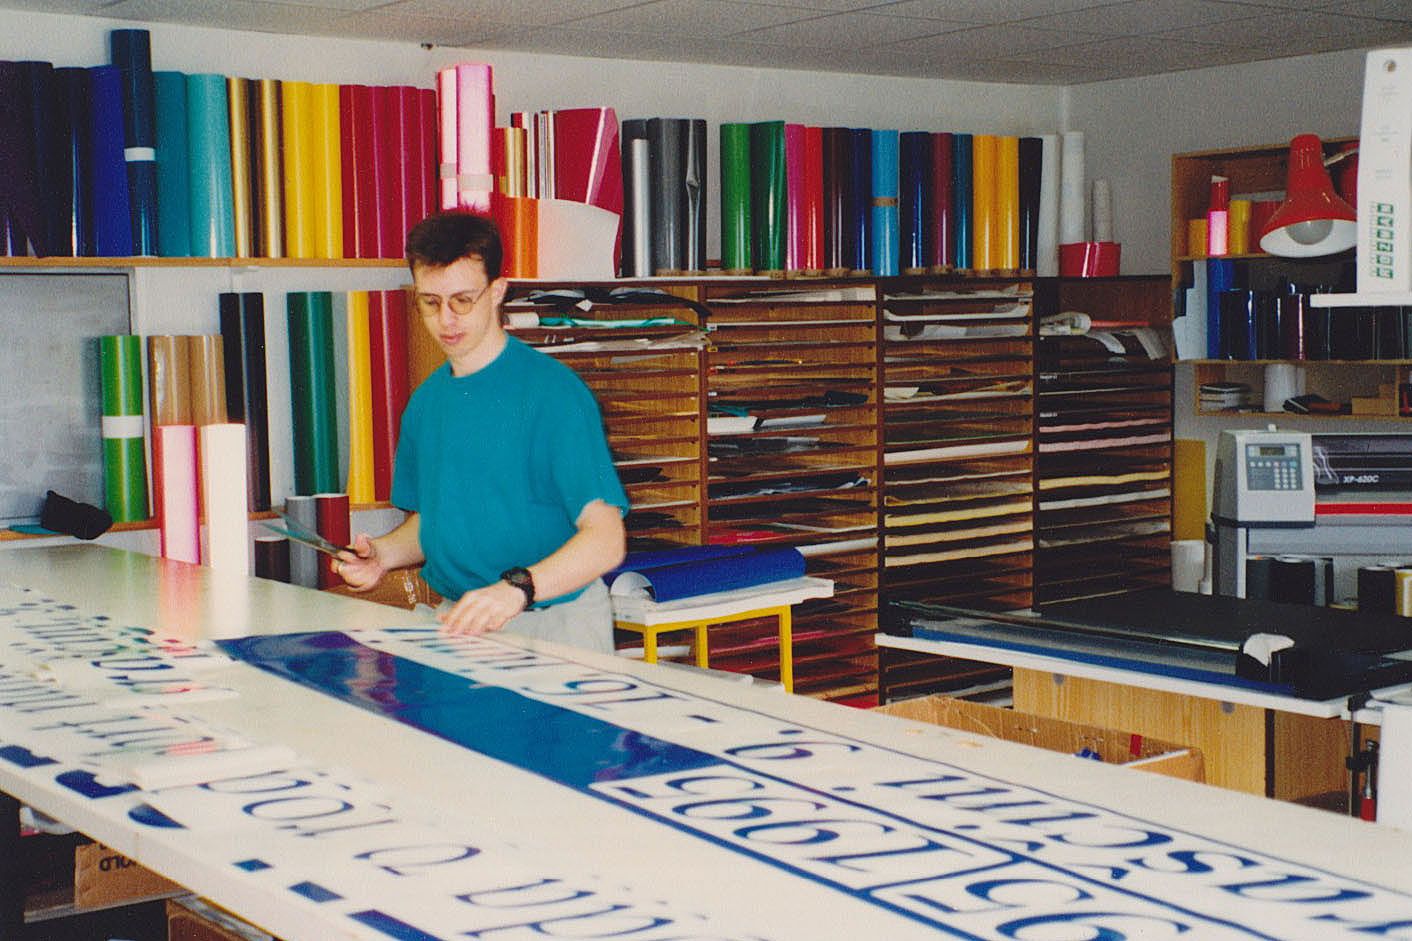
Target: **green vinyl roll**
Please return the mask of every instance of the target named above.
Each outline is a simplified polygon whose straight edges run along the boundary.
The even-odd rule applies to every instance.
[[[755,268],[761,271],[782,271],[785,267],[787,212],[786,200],[785,127],[783,120],[751,124],[750,139],[752,244]]]
[[[720,127],[721,221],[721,269],[739,271],[752,269],[751,234],[751,197],[750,124],[723,123]]]
[[[140,337],[133,335],[108,335],[99,338],[103,449],[106,509],[116,522],[144,521],[148,515],[144,440],[143,436],[142,347]]]
[[[290,292],[287,296],[295,491],[299,495],[342,491],[339,480],[338,435],[335,394],[332,309],[332,295],[328,292]]]

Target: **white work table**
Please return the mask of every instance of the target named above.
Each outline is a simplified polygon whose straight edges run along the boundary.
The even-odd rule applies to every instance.
[[[288,941],[549,937],[654,939],[887,939],[1089,937],[1283,938],[1367,937],[1355,925],[1412,920],[1412,859],[1406,835],[1332,814],[715,679],[693,671],[505,638],[446,641],[408,612],[90,545],[6,552],[0,581],[0,790],[80,829]],[[223,755],[267,761],[199,784],[135,789],[109,778],[119,728],[130,756],[174,728]],[[350,632],[288,643],[290,668],[361,696],[361,706],[211,650],[166,642],[289,632]],[[162,695],[152,683],[125,694],[139,667],[189,668],[185,691]],[[134,764],[134,777],[166,767]]]

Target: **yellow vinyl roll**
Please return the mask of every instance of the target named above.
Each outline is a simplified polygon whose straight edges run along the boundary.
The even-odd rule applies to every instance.
[[[189,336],[192,423],[198,426],[227,423],[228,419],[226,401],[223,350],[223,339],[220,334]]]
[[[372,401],[369,326],[369,299],[367,291],[350,291],[346,304],[349,444],[349,461],[346,491],[351,504],[370,504],[375,502],[373,456]]]
[[[250,80],[237,77],[226,77],[229,120],[235,250],[236,257],[251,257],[255,256],[255,214],[252,172],[252,139],[250,121]]]
[[[1204,539],[1207,514],[1206,463],[1205,441],[1198,439],[1175,439],[1174,443],[1173,480],[1173,540]]]
[[[257,79],[256,130],[258,145],[256,152],[256,186],[259,197],[259,252],[262,257],[276,258],[285,256],[281,106],[281,82],[276,79]]]
[[[1012,135],[997,138],[995,224],[997,259],[994,267],[1010,272],[1018,272],[1020,266],[1019,147],[1019,138]]]
[[[313,162],[314,158],[314,129],[311,125],[308,103],[312,94],[310,83],[285,81],[281,87],[283,150],[283,181],[286,255],[293,258],[312,258],[317,256]]]
[[[1231,199],[1228,208],[1228,250],[1230,254],[1245,254],[1250,252],[1254,234],[1250,232],[1252,202],[1248,199]]]
[[[1206,255],[1207,249],[1207,219],[1187,219],[1187,255],[1193,257],[1200,257]]]
[[[993,135],[975,134],[973,138],[972,171],[973,176],[972,193],[972,268],[983,273],[998,268],[998,234],[996,230],[997,176],[997,138]]]
[[[1405,617],[1412,617],[1412,569],[1397,569],[1394,574],[1395,578],[1394,610],[1397,615]]]
[[[151,423],[155,426],[179,424],[193,424],[191,406],[191,388],[190,337],[174,335],[154,335],[148,337],[148,375]]]
[[[317,84],[311,86],[310,101],[315,144],[312,168],[314,175],[315,230],[314,245],[318,257],[336,259],[343,257],[343,205],[341,155],[341,128],[339,86],[335,84]]]

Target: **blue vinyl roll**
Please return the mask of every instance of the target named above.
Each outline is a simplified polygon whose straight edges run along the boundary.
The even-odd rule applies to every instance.
[[[227,85],[226,76],[211,74],[187,75],[188,135],[188,168],[190,176],[190,234],[192,254],[202,257],[231,257],[235,255],[234,218]]]
[[[1232,261],[1221,259],[1207,259],[1207,316],[1208,320],[1207,335],[1208,346],[1207,357],[1211,359],[1222,359],[1223,345],[1222,341],[1223,333],[1220,311],[1221,305],[1220,299],[1223,292],[1233,288],[1235,277],[1235,266]]]
[[[90,114],[92,133],[90,140],[90,165],[86,180],[87,192],[93,211],[93,246],[95,254],[102,257],[132,256],[133,245],[128,180],[124,155],[122,78],[115,66],[90,67]]]
[[[118,29],[110,32],[110,62],[120,70],[123,96],[125,158],[127,165],[133,245],[133,254],[150,256],[158,254],[159,236],[156,171],[155,96],[150,50],[150,33],[144,29]]]
[[[969,269],[973,266],[971,249],[973,220],[972,215],[972,161],[973,142],[971,134],[955,133],[953,137],[953,212],[954,264],[957,269]]]
[[[852,187],[854,198],[852,203],[853,215],[851,221],[845,220],[853,232],[853,257],[845,259],[845,264],[851,269],[861,271],[869,270],[871,265],[871,202],[870,195],[872,188],[872,130],[864,128],[855,128],[850,130]]]
[[[603,576],[611,588],[621,575],[638,576],[633,583],[644,581],[653,599],[658,603],[802,577],[805,572],[805,559],[798,550],[789,546],[757,546],[727,547],[705,546],[652,554],[647,553],[631,555],[623,565]],[[657,564],[641,564],[642,556],[658,555]]]
[[[89,113],[89,95],[90,81],[88,69],[80,67],[55,68],[54,76],[53,153],[54,165],[51,171],[51,209],[54,221],[54,254],[74,256],[95,254],[92,208],[87,187],[91,132]]]
[[[899,274],[899,209],[898,204],[899,182],[899,132],[895,130],[873,130],[871,142],[871,175],[872,179],[871,220],[872,235],[871,248],[871,269],[877,276],[890,276]]]
[[[190,180],[188,158],[187,76],[179,72],[163,71],[154,73],[154,101],[157,167],[158,253],[163,256],[180,257],[191,255]]]
[[[898,205],[900,265],[902,269],[917,269],[929,267],[932,259],[936,224],[933,213],[928,211],[934,206],[930,193],[933,184],[932,161],[932,135],[927,132],[903,132],[900,141],[899,166],[899,201]]]

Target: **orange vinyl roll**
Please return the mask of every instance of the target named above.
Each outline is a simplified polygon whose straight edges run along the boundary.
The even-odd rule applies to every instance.
[[[525,197],[512,199],[512,213],[515,220],[515,240],[512,246],[512,252],[519,277],[534,278],[538,276],[537,256],[538,236],[538,200]]]
[[[191,382],[190,393],[192,423],[198,426],[227,423],[228,419],[226,401],[222,335],[217,334],[190,336],[189,354]]]
[[[407,344],[408,388],[415,389],[436,369],[445,362],[445,355],[435,339],[425,325],[417,311],[412,287],[409,285],[404,287],[404,297],[405,309],[410,312],[407,318]]]
[[[310,86],[306,103],[308,110],[308,124],[312,133],[311,161],[309,167],[313,177],[311,184],[314,197],[314,250],[318,258],[338,259],[344,257],[343,230],[342,159],[340,142],[341,126],[339,86],[335,84],[316,84]]]
[[[1020,266],[1019,199],[1019,137],[1003,136],[996,139],[996,200],[995,205],[996,261],[995,268],[1011,271],[1018,271]]]
[[[281,86],[281,124],[283,140],[283,186],[286,256],[294,258],[314,258],[317,253],[315,241],[315,207],[314,178],[310,171],[310,164],[315,159],[314,143],[308,118],[308,101],[312,93],[310,83],[284,81]]]
[[[230,138],[231,176],[233,196],[233,212],[235,251],[236,257],[252,257],[256,255],[256,212],[254,200],[251,113],[252,80],[236,77],[226,77]]]
[[[997,176],[997,138],[993,135],[974,134],[973,138],[972,171],[972,218],[973,222],[972,269],[983,272],[998,268],[998,234],[996,230]]]
[[[148,337],[148,376],[151,423],[155,426],[178,424],[192,424],[191,395],[191,337],[174,335],[154,335]]]

